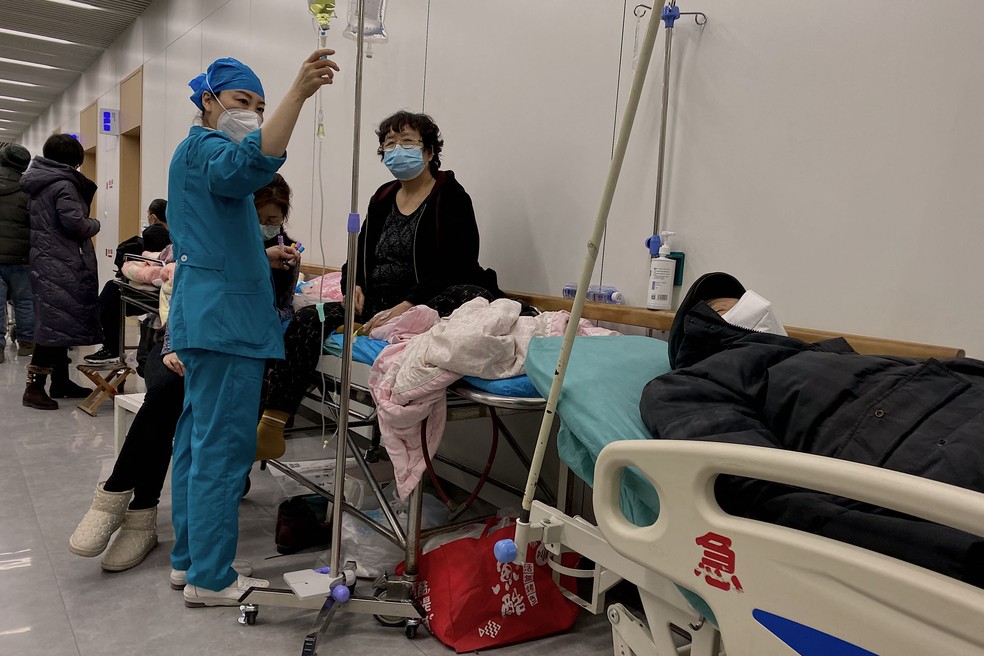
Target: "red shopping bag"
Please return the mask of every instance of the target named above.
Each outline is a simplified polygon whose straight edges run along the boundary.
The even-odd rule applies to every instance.
[[[526,565],[496,562],[492,549],[498,540],[515,538],[515,523],[496,529],[499,520],[491,519],[479,538],[465,537],[443,545],[421,556],[416,594],[417,599],[427,613],[424,623],[435,637],[460,653],[517,643],[565,631],[572,626],[580,608],[564,597],[552,578],[552,571],[547,563],[547,553],[541,542],[529,544]],[[572,558],[576,561],[576,554],[566,554]],[[563,585],[571,587],[570,580]]]

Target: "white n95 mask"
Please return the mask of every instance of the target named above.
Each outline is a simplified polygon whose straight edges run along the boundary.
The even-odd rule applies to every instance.
[[[262,118],[258,113],[248,110],[235,108],[233,109],[225,109],[217,120],[216,126],[218,130],[223,132],[235,142],[239,143],[249,134],[259,129],[262,124]]]
[[[753,291],[746,291],[735,305],[721,316],[727,323],[758,332],[787,336],[787,334],[782,324],[772,311],[771,302],[759,295]]]

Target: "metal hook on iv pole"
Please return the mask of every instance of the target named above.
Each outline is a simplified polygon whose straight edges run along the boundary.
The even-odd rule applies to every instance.
[[[690,15],[694,16],[695,22],[698,26],[703,26],[707,20],[707,16],[702,12],[680,12],[679,16],[685,16]],[[640,4],[635,6],[633,13],[635,17],[640,18],[644,17],[648,11],[652,11],[652,7],[644,4]]]

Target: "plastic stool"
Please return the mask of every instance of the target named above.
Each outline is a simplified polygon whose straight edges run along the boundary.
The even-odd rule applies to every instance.
[[[115,398],[115,412],[114,444],[115,452],[118,456],[126,436],[127,430],[127,421],[128,415],[134,415],[138,412],[144,401],[145,393],[136,393],[132,394],[118,394]]]

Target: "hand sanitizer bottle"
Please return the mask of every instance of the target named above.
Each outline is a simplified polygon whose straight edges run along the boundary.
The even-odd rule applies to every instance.
[[[660,236],[653,235],[647,242],[649,246],[651,255],[658,255],[651,259],[650,274],[646,305],[647,309],[656,310],[670,309],[672,305],[672,292],[676,262],[668,257],[671,250],[668,240],[676,233],[663,231]]]

